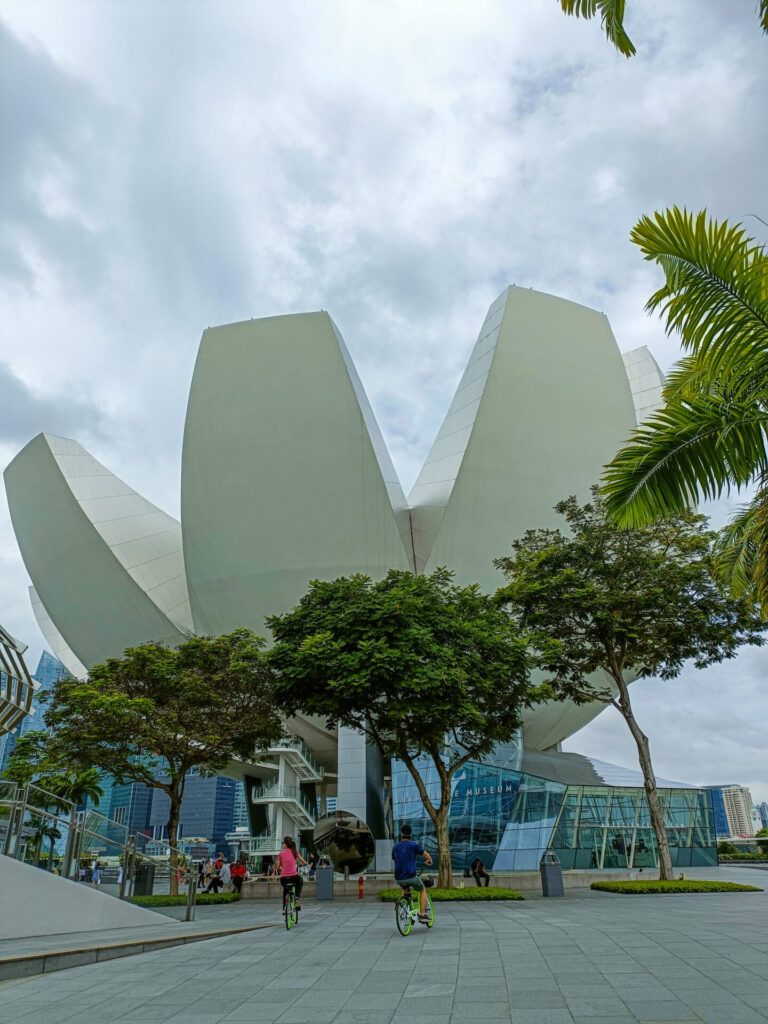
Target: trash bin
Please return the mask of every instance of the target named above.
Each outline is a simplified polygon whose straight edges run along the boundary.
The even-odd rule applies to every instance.
[[[137,866],[135,876],[133,891],[132,895],[137,896],[142,895],[152,895],[154,885],[155,865],[151,863],[142,863]]]
[[[562,874],[562,866],[557,856],[553,850],[547,850],[541,860],[540,865],[540,870],[543,896],[548,897],[564,896],[564,890]]]
[[[318,866],[316,870],[316,900],[333,900],[333,878],[334,870],[332,866]]]

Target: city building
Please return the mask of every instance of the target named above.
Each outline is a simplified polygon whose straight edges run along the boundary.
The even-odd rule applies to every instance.
[[[761,828],[768,828],[768,802],[761,802],[758,806],[758,811],[760,818],[761,824]]]
[[[749,789],[735,784],[700,787],[709,790],[712,794],[715,826],[718,837],[753,836],[754,832],[752,813],[752,799]]]
[[[225,844],[227,833],[232,833],[236,783],[232,779],[221,776],[202,777],[193,768],[186,776],[178,830],[178,840],[195,837],[197,844],[203,836],[212,844],[220,848]],[[167,841],[167,824],[170,800],[166,793],[156,787],[152,792],[149,826],[151,837],[156,840]]]
[[[184,432],[180,523],[150,503],[70,439],[41,434],[31,440],[4,471],[13,526],[33,584],[31,599],[39,624],[51,647],[74,673],[149,638],[173,645],[192,632],[216,635],[247,624],[261,631],[266,616],[293,608],[313,578],[330,579],[358,571],[379,579],[392,567],[424,573],[447,564],[460,584],[476,583],[491,592],[502,582],[492,563],[526,529],[557,525],[554,504],[572,493],[585,499],[609,458],[658,403],[664,379],[647,348],[621,355],[605,315],[578,304],[528,289],[508,287],[492,302],[440,430],[409,495],[405,495],[351,357],[335,323],[325,311],[278,316],[215,327],[203,333],[192,382]],[[378,838],[390,835],[407,805],[407,781],[355,732],[298,717],[275,747],[226,766],[226,774],[244,785],[254,852],[275,853],[284,830],[309,835],[319,810],[335,806],[367,821]],[[554,750],[601,711],[605,705],[549,702],[528,711],[516,749],[521,756],[547,756],[546,770],[520,767],[500,753],[491,767],[564,787],[566,809],[588,771]],[[547,828],[552,802],[535,802],[527,785],[513,783],[515,804],[497,809],[508,854],[513,826]],[[591,776],[593,790],[618,808],[614,775],[605,768]],[[675,799],[702,805],[696,791],[674,786],[670,804],[669,829],[676,830]],[[704,849],[712,849],[707,824],[697,823],[689,835]],[[601,863],[611,856],[612,840],[588,847]],[[165,820],[153,797],[152,828]],[[633,832],[633,856],[641,855],[640,838]],[[189,824],[196,836],[209,835],[207,827]],[[586,836],[577,826],[575,843]]]

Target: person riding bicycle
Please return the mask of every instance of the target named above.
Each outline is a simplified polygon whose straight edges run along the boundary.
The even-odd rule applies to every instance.
[[[296,893],[296,909],[301,910],[300,899],[304,881],[298,873],[297,862],[304,866],[306,862],[297,851],[296,844],[291,836],[284,836],[283,845],[277,859],[277,870],[283,891],[283,900],[285,900],[287,885],[293,885]]]
[[[431,866],[433,862],[429,853],[420,845],[412,840],[412,827],[404,823],[400,831],[400,841],[394,844],[392,852],[392,857],[395,863],[394,872],[396,882],[404,889],[411,888],[419,891],[420,905],[419,922],[428,924],[427,909],[427,894],[423,880],[416,874],[416,856],[422,855],[427,866]]]

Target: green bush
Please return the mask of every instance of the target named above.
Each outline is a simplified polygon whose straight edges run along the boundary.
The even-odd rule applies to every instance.
[[[768,861],[768,854],[761,852],[737,852],[730,854],[719,854],[719,858],[720,862],[726,862],[751,861],[764,862]]]
[[[428,891],[433,902],[452,901],[501,901],[520,900],[524,898],[519,892],[510,889],[495,887],[476,887],[460,889],[448,889],[430,888]],[[384,902],[394,902],[401,894],[401,888],[382,890],[379,894],[379,899]]]
[[[589,888],[595,890],[625,894],[699,893],[719,892],[762,892],[762,889],[752,886],[726,882],[714,881],[681,880],[659,881],[639,881],[593,882]]]
[[[132,897],[130,902],[143,907],[186,906],[188,897],[184,894],[175,896],[166,894],[164,895],[145,895]],[[203,894],[197,895],[197,905],[225,904],[237,902],[241,899],[240,893]]]

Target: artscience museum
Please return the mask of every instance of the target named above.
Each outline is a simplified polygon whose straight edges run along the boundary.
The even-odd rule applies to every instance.
[[[331,579],[358,571],[380,579],[391,567],[425,573],[445,564],[459,581],[494,591],[501,581],[492,564],[524,530],[555,524],[554,504],[571,493],[585,498],[622,441],[659,403],[663,378],[646,348],[621,355],[605,315],[568,300],[510,286],[491,305],[439,431],[410,494],[405,495],[358,375],[336,324],[325,311],[244,321],[204,331],[195,368],[184,429],[180,523],[145,499],[72,440],[39,433],[4,471],[14,530],[33,585],[30,594],[37,621],[53,652],[75,675],[134,644],[154,639],[173,646],[191,633],[220,634],[245,625],[263,633],[265,616],[291,609],[314,578]],[[478,852],[497,871],[534,866],[548,844],[558,849],[566,867],[652,865],[656,850],[639,774],[559,751],[560,743],[590,721],[604,706],[555,703],[530,710],[517,741],[498,750],[484,764],[469,764],[455,785],[450,824],[456,868]],[[348,729],[328,730],[320,720],[301,718],[286,723],[286,737],[266,755],[226,771],[247,783],[254,854],[275,852],[285,831],[307,835],[319,813],[335,805],[367,822],[377,839],[385,840],[406,819],[431,844],[431,828],[403,766],[385,763],[360,735]],[[710,794],[682,784],[661,782],[673,853],[679,865],[714,861],[714,835]]]

